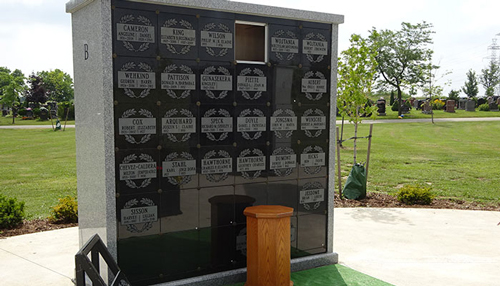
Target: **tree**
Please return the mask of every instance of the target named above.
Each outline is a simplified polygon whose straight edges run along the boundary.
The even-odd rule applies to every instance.
[[[28,102],[37,103],[44,103],[46,102],[48,98],[47,99],[46,91],[42,84],[42,78],[33,74],[29,77],[30,88],[26,97],[26,101]]]
[[[48,100],[59,102],[64,102],[72,100],[74,97],[73,81],[70,75],[58,69],[53,70],[55,71],[46,71],[38,72],[37,74],[41,79],[41,84],[45,89],[47,93]]]
[[[471,99],[477,96],[478,92],[478,87],[477,78],[475,73],[471,68],[467,73],[467,79],[464,86],[462,87],[462,91]]]
[[[398,96],[398,106],[402,106],[402,89],[414,85],[423,85],[425,82],[425,71],[428,67],[427,63],[431,62],[433,51],[426,46],[432,43],[431,35],[435,32],[431,30],[434,25],[424,22],[414,25],[403,22],[401,30],[397,31],[385,30],[377,31],[374,27],[370,32],[370,41],[377,49],[378,54],[376,58],[378,65],[378,72],[381,84],[391,86],[397,90]],[[400,107],[397,115],[401,115],[402,111]]]
[[[371,92],[377,65],[376,58],[376,49],[368,44],[366,40],[353,33],[350,40],[351,45],[349,49],[341,52],[338,65],[338,91],[337,106],[341,115],[349,117],[349,121],[354,123],[355,128],[354,151],[354,164],[356,164],[356,141],[358,125],[361,121],[361,114],[370,114],[375,115],[376,107],[366,104],[368,99],[367,97]]]
[[[456,90],[450,90],[449,94],[448,95],[448,99],[458,101],[459,99],[460,91]]]
[[[3,106],[7,107],[12,108],[13,118],[12,124],[16,123],[15,122],[15,113],[17,112],[17,108],[19,104],[19,97],[22,96],[26,89],[24,74],[20,70],[16,69],[14,72],[10,73],[10,70],[4,68],[0,68],[0,102]]]
[[[489,65],[487,69],[482,69],[481,74],[479,80],[481,84],[482,84],[486,91],[485,94],[487,96],[493,96],[495,87],[500,83],[500,66],[494,61],[496,60],[491,60]]]

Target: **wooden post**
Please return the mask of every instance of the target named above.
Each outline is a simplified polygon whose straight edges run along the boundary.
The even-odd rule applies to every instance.
[[[371,124],[370,127],[369,135],[368,148],[367,153],[366,170],[366,178],[368,181],[368,174],[369,162],[371,146],[372,136],[373,124]]]
[[[336,146],[337,160],[337,166],[338,180],[339,196],[341,200],[342,198],[342,189],[341,174],[341,170],[340,151],[340,147],[341,145],[339,139],[339,129],[340,128],[336,127],[336,134],[337,142]]]
[[[256,206],[248,207],[244,210],[244,214],[247,218],[247,280],[245,286],[261,286],[265,285],[274,286],[293,286],[293,282],[290,279],[291,270],[290,265],[290,218],[293,213],[293,208],[271,205]]]

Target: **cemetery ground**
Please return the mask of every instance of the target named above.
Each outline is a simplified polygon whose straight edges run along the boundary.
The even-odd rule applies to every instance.
[[[336,207],[410,207],[397,202],[394,195],[399,188],[407,184],[423,184],[431,187],[437,199],[427,208],[452,208],[500,211],[500,177],[497,172],[500,168],[500,124],[496,122],[465,122],[413,123],[409,122],[405,124],[378,124],[374,126],[372,146],[368,178],[368,197],[361,201],[341,200],[336,198]],[[0,230],[0,237],[66,227],[72,225],[54,225],[47,222],[51,207],[57,204],[59,198],[76,195],[75,129],[54,132],[50,129],[5,129],[0,131],[0,194],[26,202],[27,221],[16,230]],[[352,140],[344,142],[344,147],[341,151],[343,184],[352,166]],[[364,162],[366,158],[367,139],[360,139],[358,143],[358,162]],[[344,125],[344,139],[353,136],[353,125]],[[367,136],[369,126],[366,124],[361,124],[358,136]]]

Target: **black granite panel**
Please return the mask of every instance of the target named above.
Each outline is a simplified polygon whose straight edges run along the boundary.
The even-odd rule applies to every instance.
[[[301,42],[302,40],[302,64],[305,66],[312,66],[316,68],[323,67],[328,67],[331,63],[331,30],[323,30],[312,28],[303,28]]]
[[[298,216],[297,245],[297,249],[305,254],[313,254],[322,253],[326,252],[326,236],[327,220],[327,216],[323,214],[315,214],[311,215]]]
[[[130,194],[153,193],[158,192],[159,188],[159,180],[160,152],[156,149],[138,149],[136,150],[125,150],[116,152],[116,177],[117,193],[121,194]]]
[[[301,32],[299,26],[288,26],[276,24],[271,24],[268,26],[269,60],[273,65],[288,66],[299,66],[301,59],[300,53],[302,48],[302,44],[300,40],[301,36]]]
[[[113,11],[113,32],[114,54],[121,56],[146,57],[156,58],[157,53],[157,35],[159,31],[157,23],[157,13],[138,10],[125,9],[115,8]]]
[[[235,205],[234,186],[220,186],[222,187],[206,188],[201,188],[199,194],[199,219],[200,227],[213,227],[229,226],[233,225],[235,218]]]
[[[203,105],[207,104],[212,105],[229,104],[233,104],[234,100],[234,64],[227,62],[200,62],[200,75],[199,79],[200,83],[199,101]]]
[[[298,158],[296,150],[294,150],[292,142],[287,143],[278,143],[274,145],[270,146],[269,157],[269,167],[268,180],[269,182],[274,181],[290,180],[298,178]]]
[[[200,142],[202,146],[219,145],[232,145],[234,142],[234,132],[235,128],[234,123],[234,105],[218,105],[214,106],[210,105],[201,105],[200,108],[199,117],[197,122],[200,127]]]
[[[184,144],[181,144],[177,146],[169,146],[161,150],[161,158],[159,169],[161,170],[160,175],[160,188],[163,190],[180,190],[198,188],[199,182],[200,164],[199,151],[197,147],[189,147]]]
[[[250,106],[237,106],[235,109],[234,124],[235,136],[234,140],[238,146],[248,146],[265,145],[269,138],[269,108],[264,105],[254,105]]]
[[[181,104],[162,104],[159,109],[158,131],[161,147],[164,148],[196,147],[200,142],[200,127],[198,119],[199,117],[199,111],[197,105]]]
[[[268,192],[267,204],[272,205],[280,205],[288,207],[293,208],[294,212],[294,216],[298,214],[298,184],[297,180],[282,180],[284,181],[269,182],[267,188]]]
[[[299,127],[298,120],[298,105],[287,104],[285,105],[277,105],[273,106],[272,111],[269,118],[270,133],[270,141],[274,143],[281,142],[285,143],[290,141],[293,137],[293,135],[297,135],[299,131],[298,128]]]
[[[241,146],[239,144],[235,154],[234,162],[235,170],[236,170],[235,177],[235,184],[249,184],[263,182],[267,181],[267,172],[269,165],[269,157],[267,145]]]
[[[322,68],[304,67],[302,70],[303,74],[300,80],[300,91],[299,102],[302,104],[316,104],[325,105],[330,102],[330,70],[326,67]]]
[[[201,147],[200,152],[200,165],[199,186],[202,187],[225,186],[230,185],[234,185],[234,174],[236,167],[234,164],[234,147],[230,146],[211,146],[207,147]]]
[[[157,103],[144,101],[142,104],[119,103],[114,107],[115,117],[115,146],[121,150],[128,149],[134,149],[157,148],[159,144],[159,113]]]
[[[118,238],[122,239],[130,237],[151,235],[160,233],[161,194],[156,193],[148,193],[150,194],[120,195],[117,201]]]
[[[298,229],[298,218],[297,216],[294,216],[290,217],[290,233],[291,235],[290,240],[291,250],[292,248],[291,254],[291,258],[295,258],[293,254],[294,254],[294,249],[297,249],[297,245],[298,239],[297,240],[298,234],[297,235]]]
[[[162,269],[161,273],[163,277],[163,281],[169,281],[176,280],[195,275],[199,265],[198,261],[200,254],[200,247],[201,245],[199,237],[199,231],[195,229],[173,233],[163,234],[161,236],[161,245],[157,246],[162,248],[161,251],[164,255],[161,265],[162,265]]]
[[[323,105],[302,105],[299,110],[298,117],[299,115],[299,125],[300,130],[298,139],[304,144],[310,145],[311,144],[321,144],[327,142],[328,138],[329,128],[329,106]]]
[[[329,152],[328,145],[326,142],[317,145],[311,144],[312,145],[301,144],[301,150],[299,156],[299,178],[326,177],[328,174],[328,156]]]
[[[169,233],[197,229],[199,225],[199,212],[198,214],[199,193],[199,189],[184,189],[182,190],[168,190],[162,192],[161,203],[161,210],[160,214],[161,218],[161,233]]]
[[[254,184],[235,185],[235,194],[237,195],[237,199],[241,202],[240,208],[236,210],[236,223],[240,224],[242,223],[246,223],[246,218],[243,213],[245,208],[254,205],[268,205],[267,184],[265,183],[258,183]],[[254,202],[251,204],[248,202]]]
[[[159,53],[162,58],[189,59],[194,60],[198,58],[198,49],[200,45],[200,39],[198,33],[198,20],[195,15],[195,10],[190,9],[184,10],[192,15],[182,14],[160,13],[158,17],[158,35]]]
[[[297,67],[290,67],[274,66],[273,71],[274,83],[272,84],[273,90],[270,101],[274,105],[283,105],[296,104],[299,100],[301,89],[301,80],[303,76],[303,73],[301,69]]]
[[[158,63],[156,59],[128,57],[118,57],[114,59],[114,95],[115,103],[132,103],[157,102],[159,98],[159,86],[158,82],[159,78],[158,67]]]
[[[236,64],[236,74],[235,78],[236,84],[236,93],[235,100],[238,105],[266,105],[270,100],[270,96],[272,89],[272,84],[273,80],[271,70],[267,65],[243,64]]]
[[[164,59],[159,61],[159,78],[158,87],[159,99],[163,105],[178,104],[195,104],[199,99],[199,73],[197,61],[181,60]]]
[[[315,178],[313,179],[307,179],[299,180],[298,184],[299,198],[299,204],[298,209],[299,215],[305,214],[318,213],[323,214],[327,211],[328,193],[328,187],[326,178]]]
[[[199,57],[201,60],[216,61],[234,61],[234,20],[208,17],[200,17],[199,22]]]

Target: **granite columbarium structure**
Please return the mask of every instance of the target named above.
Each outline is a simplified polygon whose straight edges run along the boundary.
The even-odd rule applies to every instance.
[[[333,248],[333,216],[335,127],[338,25],[343,23],[343,16],[219,0],[209,1],[179,0],[120,1],[102,0],[72,0],[66,4],[67,12],[72,13],[76,119],[77,162],[80,245],[97,232],[103,239],[120,267],[133,285],[222,285],[245,280],[247,224],[243,212],[246,207],[260,205],[279,205],[294,208],[290,219],[291,267],[294,271],[338,262],[338,257]]]

